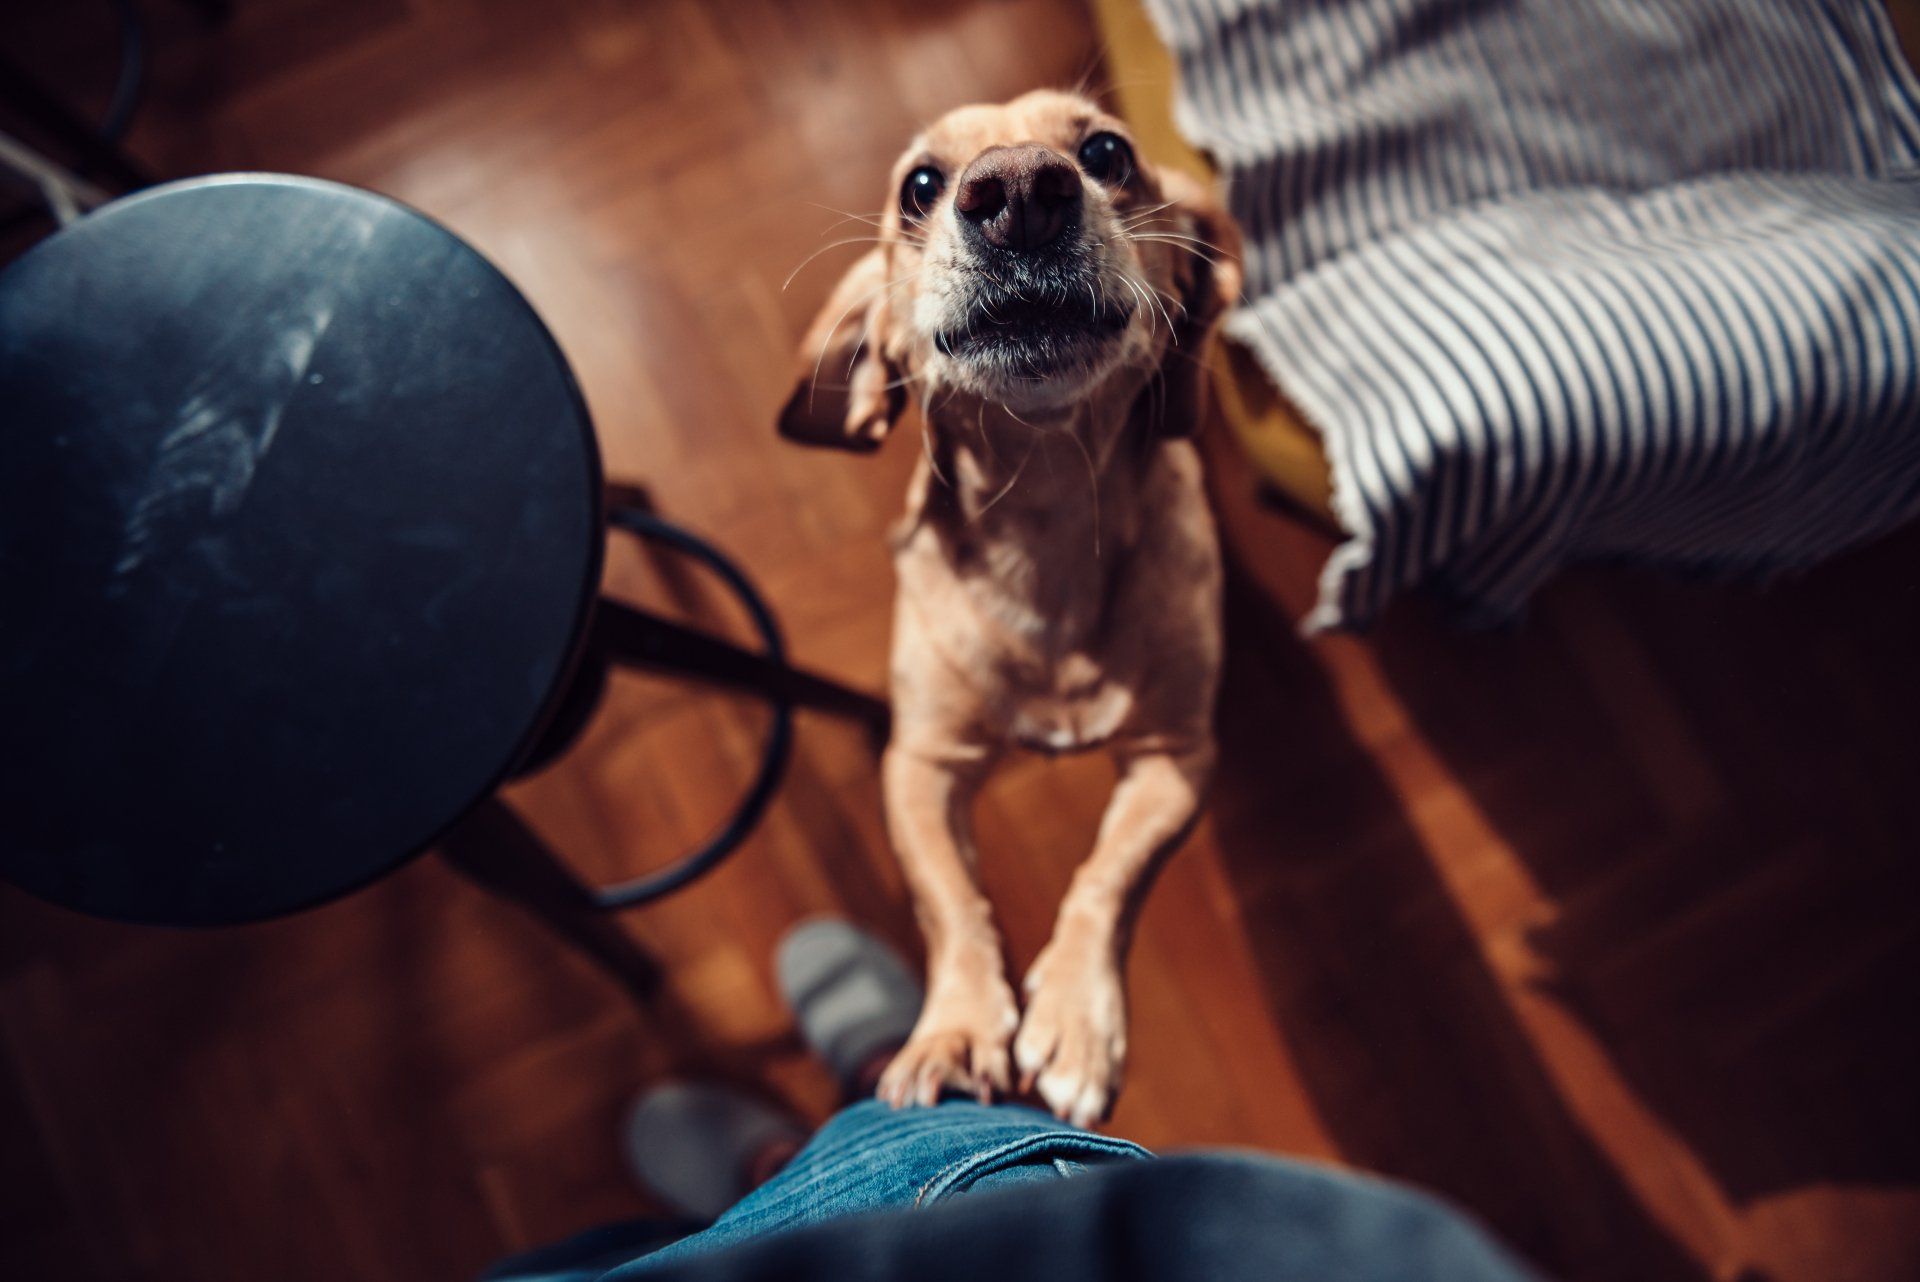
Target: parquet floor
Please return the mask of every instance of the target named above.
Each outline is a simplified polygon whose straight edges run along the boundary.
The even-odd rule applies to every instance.
[[[1579,1278],[1868,1282],[1920,1277],[1920,918],[1915,908],[1920,768],[1920,529],[1763,593],[1616,571],[1571,575],[1514,631],[1463,635],[1416,602],[1367,639],[1296,639],[1325,540],[1256,502],[1248,470],[1217,432],[1208,452],[1234,565],[1222,776],[1208,816],[1147,908],[1132,965],[1135,1062],[1113,1129],[1156,1147],[1236,1143],[1354,1163],[1427,1184],[1469,1204],[1549,1269]],[[503,1252],[645,1207],[621,1175],[614,1125],[637,1087],[706,1061],[817,1117],[832,1088],[795,1046],[767,974],[772,942],[803,915],[839,911],[914,947],[900,882],[882,838],[873,756],[856,730],[807,718],[789,784],[759,835],[713,878],[626,923],[671,964],[678,1018],[644,1012],[532,922],[425,858],[367,891],[294,920],[191,935],[87,922],[0,889],[0,1278],[459,1280]],[[1072,0],[981,3],[553,0],[245,0],[218,35],[156,2],[156,65],[134,147],[160,170],[293,169],[377,187],[440,217],[499,261],[537,303],[579,370],[613,474],[646,480],[672,515],[719,538],[761,577],[803,662],[874,688],[882,679],[891,580],[882,541],[913,459],[910,439],[868,460],[799,452],[770,432],[792,344],[846,249],[781,285],[794,266],[880,200],[884,168],[915,122],[960,101],[1077,79],[1096,62],[1086,17]],[[707,833],[756,752],[759,712],[685,687],[624,677],[574,754],[513,791],[525,814],[588,875],[638,871]],[[986,874],[1018,967],[1034,955],[1111,778],[1098,760],[1024,761],[995,782],[980,815]],[[0,27],[85,96],[104,81],[88,21],[65,6],[20,7]],[[706,592],[616,548],[613,588],[734,627]]]

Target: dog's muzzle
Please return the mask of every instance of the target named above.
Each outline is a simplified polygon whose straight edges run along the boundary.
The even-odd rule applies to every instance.
[[[1064,268],[1044,273],[1020,272],[1013,279],[983,274],[975,277],[958,322],[934,334],[935,345],[944,356],[996,366],[1022,377],[1040,377],[1091,361],[1105,345],[1127,329],[1133,310],[1108,299],[1091,270]]]

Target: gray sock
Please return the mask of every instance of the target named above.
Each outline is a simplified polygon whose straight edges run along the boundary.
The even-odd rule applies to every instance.
[[[913,1026],[922,1002],[922,990],[898,955],[882,941],[841,919],[821,918],[806,922],[789,932],[779,946],[776,962],[777,982],[810,1048],[829,1066],[846,1090],[851,1090],[860,1067],[878,1053],[904,1043]]]

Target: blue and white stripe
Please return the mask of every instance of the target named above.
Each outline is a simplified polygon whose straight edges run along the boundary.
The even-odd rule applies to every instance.
[[[1325,439],[1345,541],[1329,562],[1309,628],[1365,625],[1402,588],[1431,584],[1489,619],[1512,614],[1551,571],[1571,560],[1630,557],[1753,575],[1806,565],[1920,512],[1920,93],[1874,0],[1147,0],[1183,75],[1175,114],[1186,134],[1215,157],[1247,239],[1247,303],[1227,323]]]

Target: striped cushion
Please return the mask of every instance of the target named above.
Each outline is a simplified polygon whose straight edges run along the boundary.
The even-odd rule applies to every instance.
[[[1630,556],[1727,572],[1764,573],[1805,565],[1920,511],[1920,96],[1878,7],[1864,0],[1626,0],[1600,5],[1534,0],[1148,0],[1183,74],[1176,118],[1218,160],[1248,239],[1248,302],[1228,323],[1325,438],[1345,541],[1329,562],[1309,628],[1365,625],[1403,587],[1432,583],[1485,619],[1510,615],[1554,568],[1571,560]]]

